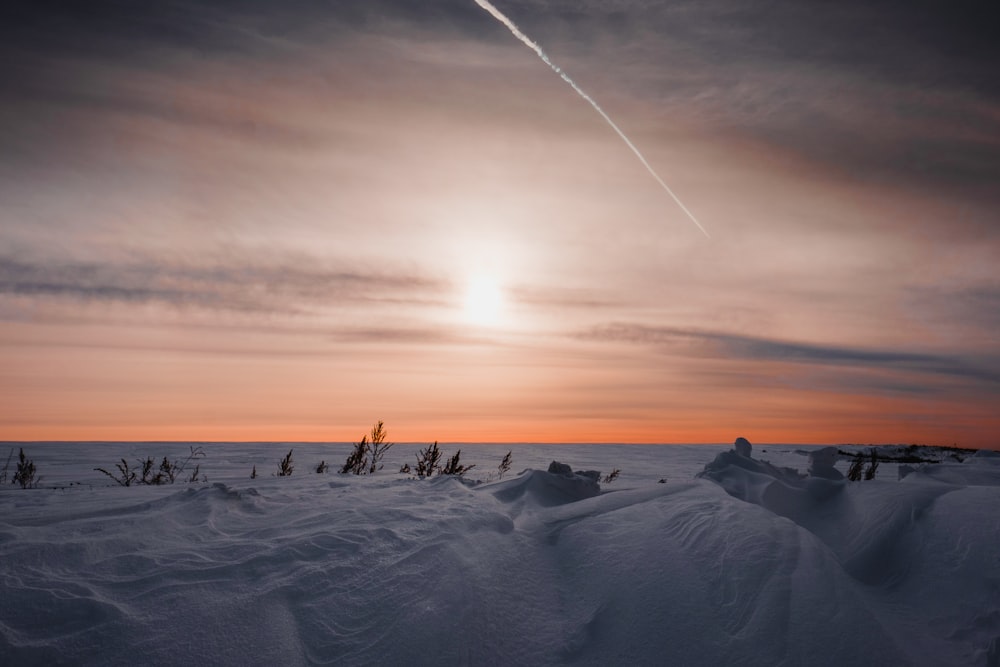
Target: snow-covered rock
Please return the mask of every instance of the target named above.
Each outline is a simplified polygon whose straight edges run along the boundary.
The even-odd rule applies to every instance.
[[[598,495],[601,489],[599,483],[600,475],[598,471],[574,472],[569,465],[554,461],[549,466],[547,471],[533,470],[526,470],[514,478],[486,485],[492,495],[502,502],[526,501],[539,507],[549,507],[578,501]]]
[[[808,474],[813,477],[835,480],[839,480],[844,479],[844,475],[834,467],[839,455],[837,447],[829,446],[812,451],[809,455],[809,461]]]

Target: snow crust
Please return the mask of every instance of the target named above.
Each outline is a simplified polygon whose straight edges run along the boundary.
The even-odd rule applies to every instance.
[[[614,446],[513,446],[514,463],[525,472],[481,485],[442,476],[420,481],[390,472],[412,459],[417,447],[395,446],[383,472],[367,478],[313,473],[306,462],[343,460],[348,445],[295,446],[299,464],[293,477],[277,478],[267,472],[290,447],[283,444],[206,445],[208,484],[116,488],[90,470],[122,456],[157,454],[150,444],[70,443],[27,446],[50,489],[0,491],[0,663],[13,665],[238,664],[249,665],[374,664],[895,665],[998,665],[1000,655],[1000,458],[982,455],[960,462],[918,466],[897,482],[897,466],[886,463],[874,481],[847,482],[837,453],[805,447],[753,447],[744,439],[732,447]],[[479,472],[497,464],[509,447],[462,445]],[[619,481],[602,485],[596,470],[623,469]],[[262,477],[248,479],[254,463]]]

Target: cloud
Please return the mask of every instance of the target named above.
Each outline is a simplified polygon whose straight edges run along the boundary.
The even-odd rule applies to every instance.
[[[874,369],[926,376],[940,376],[960,380],[968,380],[995,389],[1000,388],[1000,358],[993,356],[981,356],[971,360],[959,355],[946,355],[921,352],[862,348],[794,342],[729,333],[616,323],[597,327],[579,334],[579,338],[598,341],[621,342],[656,346],[668,351],[690,353],[716,359],[739,361],[788,363],[809,366],[835,366],[859,369]]]
[[[635,0],[612,2],[605,0],[573,1],[529,0],[510,10],[511,18],[522,23],[527,32],[534,24],[554,24],[561,27],[553,36],[569,42],[576,33],[581,43],[593,43],[595,38],[632,38],[622,46],[631,57],[657,49],[690,56],[690,61],[730,67],[735,63],[789,62],[827,71],[835,69],[906,85],[947,85],[959,89],[973,88],[994,94],[1000,93],[1000,85],[991,71],[1000,51],[993,29],[1000,17],[996,3],[982,0],[960,0],[951,4],[930,0],[896,0],[874,3],[858,0],[819,5],[786,0],[751,3],[728,0],[685,0],[669,3]]]
[[[994,342],[1000,325],[1000,285],[986,283],[959,287],[927,286],[911,289],[906,300],[907,311],[910,316],[923,324],[944,332],[950,336],[969,332],[970,328]]]
[[[963,0],[956,3],[848,1],[819,7],[786,0],[764,3],[712,2],[555,2],[544,0],[502,7],[598,100],[610,98],[615,109],[625,106],[623,126],[664,125],[672,114],[700,119],[708,132],[737,132],[858,181],[956,189],[989,199],[1000,170],[1000,86],[993,70],[1000,59],[1000,44],[992,35],[998,12],[993,3]],[[209,71],[228,66],[245,76],[265,63],[281,86],[337,62],[328,83],[342,90],[346,73],[356,68],[399,87],[453,75],[473,63],[480,70],[508,60],[531,66],[521,47],[470,0],[415,3],[398,0],[356,0],[320,5],[303,0],[284,3],[219,1],[134,4],[97,0],[84,11],[71,2],[24,3],[9,21],[0,21],[0,52],[7,64],[0,72],[0,119],[7,125],[32,126],[36,103],[58,110],[61,122],[71,110],[136,115],[238,138],[304,148],[328,138],[330,128],[309,127],[309,119],[276,117],[262,100],[239,99],[247,90],[208,105],[184,101],[178,90],[123,89],[118,84],[152,74],[197,82]],[[58,132],[59,122],[32,130],[29,143],[11,136],[0,137],[5,154],[29,158],[33,143],[48,143],[45,153],[65,151],[60,142],[73,142],[82,131]],[[391,65],[377,76],[370,74],[373,62]]]
[[[453,327],[345,327],[332,330],[328,334],[331,339],[339,343],[380,344],[445,345],[488,345],[492,347],[503,344],[501,340],[482,334],[472,334],[458,330]]]
[[[76,83],[64,81],[57,83],[23,79],[16,88],[22,99],[31,99],[55,109],[74,109],[78,112],[99,115],[136,116],[189,129],[229,135],[238,140],[260,142],[301,149],[330,140],[329,129],[308,128],[267,114],[267,110],[241,104],[236,96],[226,99],[206,87],[199,91],[202,99],[192,99],[192,90],[183,91],[176,88],[177,80],[157,80],[142,88],[134,86],[128,87],[108,82],[102,87],[100,82],[90,81]],[[142,76],[132,71],[129,76],[133,83]]]
[[[510,296],[515,302],[531,306],[536,306],[550,308],[570,308],[593,309],[617,308],[623,306],[623,302],[596,290],[561,287],[548,287],[519,285],[509,290]]]
[[[709,132],[748,137],[773,150],[802,158],[832,177],[868,184],[941,189],[997,203],[994,185],[1000,175],[1000,88],[994,66],[1000,59],[1000,44],[991,33],[1000,16],[997,4],[970,0],[955,4],[926,1],[869,3],[858,0],[819,6],[786,0],[761,4],[719,0],[707,2],[653,3],[640,2],[530,3],[510,15],[600,100],[607,91],[629,91],[636,105],[648,106],[655,99],[657,117],[648,123],[669,125],[674,117],[693,119]]]
[[[0,257],[0,294],[37,299],[61,299],[76,302],[158,303],[177,307],[246,312],[290,314],[360,303],[440,303],[447,283],[425,276],[386,272],[332,271],[310,266],[308,261],[267,264],[256,263],[201,265],[157,261],[122,263],[66,261],[36,262]]]

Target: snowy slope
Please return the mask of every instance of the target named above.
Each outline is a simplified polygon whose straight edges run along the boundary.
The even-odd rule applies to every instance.
[[[116,457],[180,456],[188,445],[71,443],[26,445],[49,488],[0,490],[0,664],[359,664],[1000,665],[1000,464],[988,456],[921,468],[898,481],[896,467],[886,463],[875,480],[855,482],[789,473],[784,467],[808,470],[810,448],[764,447],[744,457],[726,447],[514,445],[514,471],[501,480],[473,486],[452,478],[413,479],[395,472],[403,462],[413,463],[416,447],[398,445],[387,455],[385,471],[368,478],[313,472],[320,458],[335,468],[345,459],[347,445],[206,444],[205,483],[119,488],[92,467],[110,467]],[[509,447],[463,445],[463,459],[479,465],[469,476],[485,478]],[[567,462],[576,470],[623,470],[619,481],[598,486],[590,476],[547,471],[551,460]],[[273,477],[277,460],[293,446],[298,465],[292,477]],[[253,464],[261,477],[248,479]]]

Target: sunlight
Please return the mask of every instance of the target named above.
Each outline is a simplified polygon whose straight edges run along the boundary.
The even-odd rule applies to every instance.
[[[503,291],[499,284],[494,278],[485,276],[477,276],[470,280],[466,288],[464,300],[465,319],[472,324],[483,326],[495,326],[500,323],[504,308],[504,300]]]

